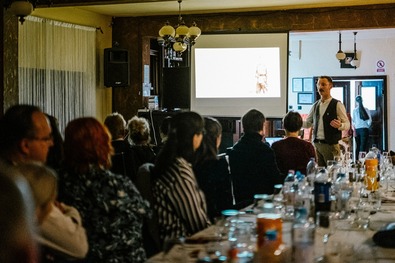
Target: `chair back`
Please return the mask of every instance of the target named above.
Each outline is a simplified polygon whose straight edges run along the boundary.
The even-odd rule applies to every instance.
[[[145,163],[139,167],[136,178],[135,183],[136,186],[143,198],[149,202],[153,212],[151,218],[146,218],[143,224],[143,243],[147,256],[150,257],[158,253],[162,250],[162,246],[159,235],[159,228],[158,217],[156,212],[153,208],[154,200],[153,191],[152,193],[153,180],[151,172],[155,165],[151,163]]]

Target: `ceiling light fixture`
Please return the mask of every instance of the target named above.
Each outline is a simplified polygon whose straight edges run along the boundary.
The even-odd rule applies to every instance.
[[[33,12],[33,5],[30,1],[26,0],[22,0],[18,1],[13,1],[10,6],[10,11],[16,15],[18,17],[21,24],[25,21],[25,17],[29,15]]]
[[[340,62],[346,58],[346,54],[341,50],[341,34],[339,31],[339,49],[337,53],[336,52],[336,57],[339,61]]]
[[[351,60],[351,64],[355,69],[360,66],[360,62],[357,57],[356,42],[356,38],[357,32],[354,32],[354,57],[352,61]]]
[[[176,52],[181,53],[187,50],[188,46],[194,46],[196,39],[200,36],[201,32],[200,28],[193,22],[191,27],[188,28],[185,24],[184,20],[182,19],[181,12],[181,6],[182,0],[178,0],[179,8],[178,25],[173,28],[167,20],[166,24],[159,30],[159,35],[163,40],[163,45],[166,46],[173,44],[172,47]]]

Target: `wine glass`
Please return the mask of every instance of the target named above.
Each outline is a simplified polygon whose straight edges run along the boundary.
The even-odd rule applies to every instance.
[[[326,262],[325,257],[327,253],[327,244],[331,235],[335,234],[335,218],[336,214],[332,212],[328,211],[318,211],[316,214],[316,230],[318,234],[322,236],[322,240],[324,247],[324,252],[322,256],[318,258],[319,263],[320,262]]]
[[[366,151],[360,151],[358,157],[358,159],[362,166],[363,164],[364,166],[364,164],[366,157],[366,153],[367,155]]]

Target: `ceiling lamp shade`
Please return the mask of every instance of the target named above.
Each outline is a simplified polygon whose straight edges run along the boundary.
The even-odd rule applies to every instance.
[[[177,52],[181,52],[181,53],[185,51],[187,48],[187,44],[186,44],[182,42],[175,42],[173,45],[173,49]]]
[[[187,50],[188,46],[191,46],[195,44],[196,40],[201,34],[201,30],[197,26],[194,21],[190,28],[186,25],[182,18],[181,13],[181,6],[182,0],[178,0],[179,8],[178,25],[174,27],[167,21],[165,25],[159,30],[160,39],[157,40],[161,42],[161,44],[167,47],[172,43],[172,47],[176,52],[181,53]]]
[[[339,31],[339,49],[337,53],[336,54],[336,58],[340,61],[345,59],[346,58],[346,54],[342,51],[341,46],[341,34]]]
[[[21,23],[22,25],[25,20],[25,17],[31,14],[33,10],[33,4],[28,1],[24,1],[20,0],[22,1],[13,1],[10,6],[10,11],[16,15]]]
[[[191,27],[189,29],[189,37],[191,41],[191,45],[194,45],[195,44],[195,40],[201,35],[201,29],[198,27],[197,26],[195,22],[193,22]]]
[[[355,69],[359,67],[360,66],[360,62],[357,57],[356,42],[356,38],[357,32],[354,32],[354,57],[352,61],[351,60],[351,64]]]
[[[159,36],[165,39],[168,38],[173,38],[175,35],[175,29],[170,25],[169,21],[167,21],[164,26],[160,29],[159,34]]]

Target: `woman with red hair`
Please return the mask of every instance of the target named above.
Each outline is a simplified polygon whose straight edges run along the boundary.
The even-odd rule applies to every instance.
[[[130,179],[124,176],[114,174],[109,171],[113,149],[111,145],[111,137],[106,127],[94,118],[87,117],[76,119],[70,122],[65,129],[64,154],[64,167],[60,173],[59,188],[59,199],[74,206],[80,211],[86,229],[90,247],[86,262],[143,262],[147,259],[142,243],[142,224],[149,211],[148,204],[142,197]]]

